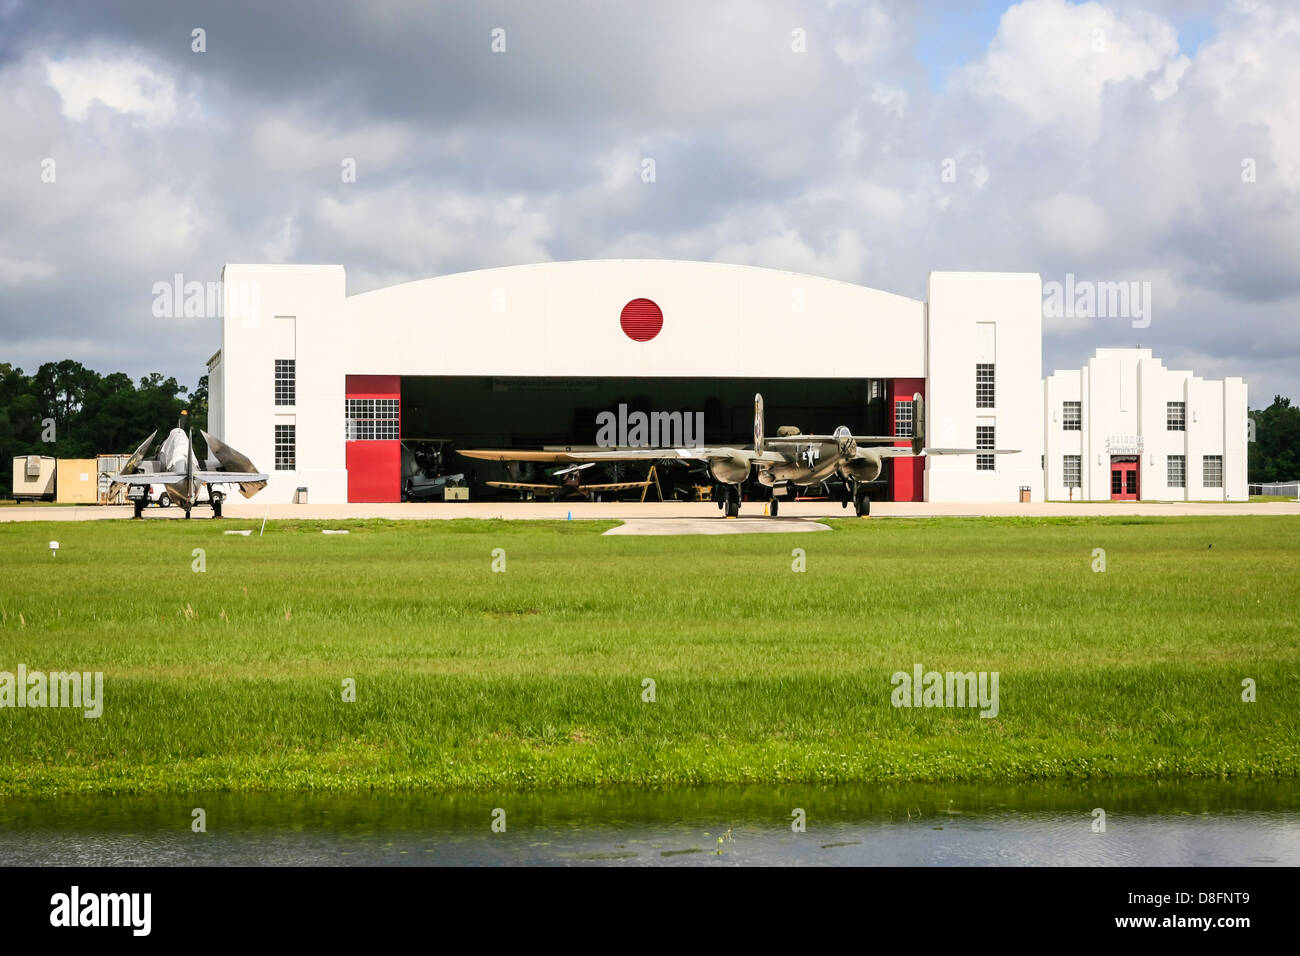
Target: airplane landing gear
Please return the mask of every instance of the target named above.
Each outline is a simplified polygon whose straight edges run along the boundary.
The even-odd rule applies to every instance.
[[[211,504],[213,512],[213,517],[218,519],[222,518],[222,511],[224,495],[218,492],[214,492],[211,496]]]
[[[777,517],[779,508],[779,500],[776,496],[772,496],[770,503],[770,508],[769,513],[771,517]]]
[[[869,517],[870,513],[870,500],[865,490],[855,490],[854,498],[855,510],[855,514],[859,517]]]
[[[724,516],[728,518],[733,518],[738,517],[740,506],[740,487],[722,486],[723,496],[723,504]]]
[[[146,498],[138,498],[133,501],[134,510],[133,519],[142,519],[144,507],[149,503]]]
[[[191,507],[190,503],[186,502],[182,502],[182,507],[184,511],[184,516],[186,520],[191,519]]]

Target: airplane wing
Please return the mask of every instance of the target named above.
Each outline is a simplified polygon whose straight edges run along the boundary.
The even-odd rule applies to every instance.
[[[465,457],[475,459],[506,462],[512,461],[558,463],[567,462],[572,460],[567,452],[538,451],[464,450],[456,450],[455,454]]]
[[[258,473],[215,471],[202,470],[204,471],[195,471],[193,477],[197,480],[210,484],[240,483],[267,482],[270,475]]]
[[[144,441],[130,457],[120,470],[125,473],[133,472],[140,465],[148,451],[157,433],[156,429]]]
[[[150,472],[136,474],[114,474],[109,480],[114,484],[137,485],[166,484],[181,481],[189,477],[183,472]]]
[[[928,447],[922,449],[920,454],[928,456],[953,455],[1015,454],[1019,453],[1019,449],[989,449]],[[860,449],[857,457],[865,457],[863,451],[869,451],[871,455],[878,457],[917,457],[911,447],[884,446],[867,449]]]
[[[655,448],[613,449],[602,451],[548,452],[528,451],[465,450],[456,452],[464,457],[498,461],[589,462],[655,460],[673,459],[682,460],[705,460],[735,458],[775,463],[787,462],[786,456],[774,451],[757,452],[752,449],[724,447],[701,447],[697,448]]]
[[[134,474],[116,474],[110,477],[110,481],[117,484],[136,485],[167,484],[182,481],[190,477],[208,484],[238,483],[266,481],[270,478],[267,474],[214,471],[194,471],[192,477],[183,472],[149,472]]]
[[[764,438],[764,443],[801,442],[828,442],[837,441],[839,436],[827,434],[795,434]],[[912,436],[887,435],[855,435],[851,437],[857,442],[877,442],[910,441]]]
[[[238,483],[242,495],[246,498],[251,498],[266,486],[269,479],[268,475],[257,473],[254,465],[248,457],[205,431],[199,430],[209,450],[216,459],[220,470],[216,472],[197,472],[195,476],[214,474],[221,477],[200,479],[210,482]]]
[[[642,480],[642,481],[613,483],[591,484],[582,484],[578,486],[576,490],[583,491],[612,491],[636,489],[646,487],[650,484],[650,480]]]
[[[497,481],[489,481],[484,483],[489,487],[520,491],[529,491],[537,494],[556,495],[571,490],[570,488],[562,485],[548,484],[539,484],[523,482]]]

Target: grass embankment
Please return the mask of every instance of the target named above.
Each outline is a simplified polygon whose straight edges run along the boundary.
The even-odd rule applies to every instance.
[[[0,669],[104,671],[106,704],[99,720],[71,710],[0,709],[0,794],[348,788],[477,788],[763,781],[992,780],[1094,776],[1293,775],[1300,771],[1300,542],[1294,517],[1184,518],[840,520],[832,533],[669,537],[600,537],[607,523],[464,521],[273,522],[259,538],[256,521],[0,523]],[[1000,714],[983,720],[974,709],[894,708],[890,675],[918,663],[929,669],[1000,672]],[[807,572],[792,573],[792,548],[806,549]],[[1258,703],[1242,703],[1242,679],[1257,682]],[[356,680],[356,702],[341,700],[344,679]],[[495,548],[505,549],[506,571],[491,571]],[[205,549],[206,572],[193,571],[195,547]],[[1093,572],[1095,548],[1105,549],[1106,571]],[[642,701],[646,678],[655,681],[655,703]],[[236,527],[255,529],[249,538],[221,534]],[[350,535],[322,535],[322,527],[348,527]]]

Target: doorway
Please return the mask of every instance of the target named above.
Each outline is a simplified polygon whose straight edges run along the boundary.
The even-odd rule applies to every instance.
[[[1135,456],[1114,456],[1111,460],[1111,500],[1138,500],[1140,495],[1139,472],[1139,459]]]

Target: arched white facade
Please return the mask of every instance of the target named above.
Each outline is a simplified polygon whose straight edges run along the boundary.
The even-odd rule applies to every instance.
[[[898,383],[900,396],[923,390],[927,403],[928,444],[973,447],[978,426],[994,427],[997,445],[1020,453],[998,456],[992,471],[979,470],[970,456],[927,459],[924,475],[924,498],[935,501],[1010,501],[1027,485],[1034,500],[1043,499],[1044,399],[1041,365],[1041,283],[1037,274],[931,273],[928,303],[825,278],[744,266],[661,260],[601,260],[516,266],[431,278],[348,297],[342,266],[227,264],[225,270],[221,349],[210,360],[210,424],[273,476],[265,495],[273,501],[290,501],[297,487],[307,487],[313,503],[349,500],[344,411],[348,377],[450,376],[784,378],[886,379]],[[649,298],[663,311],[662,331],[649,341],[634,341],[620,328],[620,311],[635,298]],[[994,366],[996,387],[992,407],[978,406],[975,363]],[[276,401],[276,360],[293,360],[293,402]],[[292,425],[293,468],[275,472],[276,436],[289,434]],[[836,422],[809,423],[805,427],[830,429]]]

